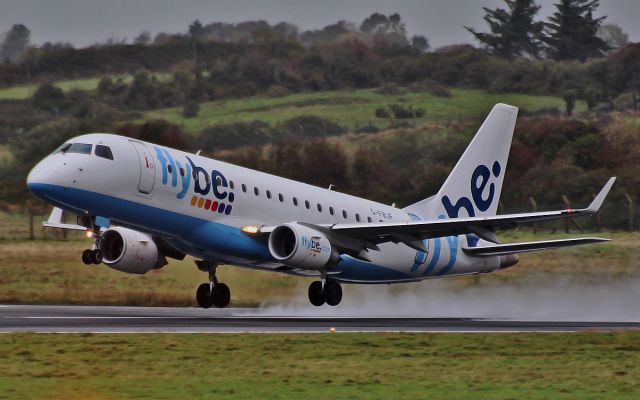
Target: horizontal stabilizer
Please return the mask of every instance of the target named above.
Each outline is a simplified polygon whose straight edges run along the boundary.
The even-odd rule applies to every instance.
[[[464,248],[462,249],[467,255],[480,257],[497,256],[519,253],[529,252],[564,247],[596,243],[609,241],[609,239],[591,237],[589,238],[579,238],[542,241],[495,245],[469,248]]]

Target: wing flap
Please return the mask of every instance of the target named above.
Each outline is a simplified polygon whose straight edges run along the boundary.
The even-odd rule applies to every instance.
[[[596,243],[609,241],[609,239],[590,237],[585,238],[578,238],[541,241],[517,243],[477,247],[470,248],[466,247],[461,249],[468,255],[479,257],[499,256],[520,253],[530,252],[565,247]]]

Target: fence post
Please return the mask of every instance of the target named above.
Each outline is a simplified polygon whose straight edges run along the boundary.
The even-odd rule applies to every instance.
[[[530,203],[532,207],[532,212],[536,213],[538,209],[537,207],[537,203],[534,198],[530,196],[529,199]],[[537,225],[534,221],[532,224],[533,232],[535,234],[537,234]]]
[[[634,218],[635,214],[633,198],[632,200],[631,196],[627,193],[629,192],[625,192],[625,196],[628,202],[629,211],[628,218],[629,218],[628,223],[628,228],[629,232],[633,232],[634,230]]]
[[[562,221],[564,222],[564,228],[566,234],[570,233],[569,224],[569,220],[570,219],[566,218]],[[566,208],[569,209],[571,208],[570,202],[566,195],[562,195],[562,199],[565,204]]]

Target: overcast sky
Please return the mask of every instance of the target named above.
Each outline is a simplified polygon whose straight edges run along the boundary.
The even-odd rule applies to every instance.
[[[359,23],[373,12],[390,13],[398,12],[406,23],[409,33],[426,35],[433,47],[456,43],[473,43],[472,36],[462,27],[469,26],[487,30],[482,11],[483,6],[492,8],[505,5],[501,0],[286,0],[41,0],[0,0],[0,32],[5,32],[15,23],[24,23],[32,32],[32,42],[39,44],[47,41],[56,42],[70,42],[77,46],[84,46],[112,38],[132,38],[146,29],[153,34],[160,32],[185,32],[189,24],[196,19],[206,24],[214,21],[233,22],[262,19],[272,23],[283,21],[294,23],[302,30],[321,28],[326,25],[344,19]],[[602,0],[598,15],[608,15],[607,22],[619,24],[629,35],[631,41],[640,41],[640,0]],[[545,18],[555,11],[554,4],[557,0],[537,0],[542,7],[540,17]]]

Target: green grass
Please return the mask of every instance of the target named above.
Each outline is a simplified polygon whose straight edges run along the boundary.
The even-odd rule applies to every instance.
[[[495,103],[501,102],[532,110],[536,110],[545,107],[564,107],[564,102],[561,98],[548,96],[534,96],[519,94],[492,94],[479,90],[452,89],[453,97],[449,98],[436,97],[428,93],[407,93],[400,95],[385,95],[369,89],[362,90],[291,94],[287,96],[274,98],[257,97],[202,103],[198,117],[192,118],[183,118],[181,107],[157,110],[146,113],[144,119],[164,118],[184,126],[186,130],[194,133],[213,125],[260,120],[273,125],[279,122],[301,115],[313,115],[330,119],[348,128],[354,128],[372,124],[386,128],[390,121],[373,117],[375,109],[394,103],[399,103],[424,108],[427,116],[416,120],[417,124],[428,122],[453,120],[484,117]],[[580,112],[586,107],[579,101],[576,112]]]
[[[97,78],[85,78],[81,79],[65,80],[54,82],[54,86],[58,87],[66,92],[73,90],[90,91],[96,89],[102,77]],[[37,89],[38,85],[23,85],[1,89],[0,90],[0,100],[18,100],[30,98]],[[172,74],[165,73],[153,74],[160,80],[169,80]],[[128,84],[132,79],[132,75],[125,75],[121,77]],[[116,75],[114,79],[119,78]]]
[[[0,398],[14,399],[195,399],[424,399],[636,399],[640,397],[640,332],[626,333],[540,334],[306,334],[271,335],[267,334],[131,334],[5,334],[0,337]]]
[[[89,78],[85,79],[67,80],[55,82],[54,85],[65,91],[76,90],[84,90],[82,91],[94,90],[97,86],[100,79],[98,78]],[[0,100],[12,99],[16,100],[30,98],[37,89],[37,85],[21,85],[23,86],[9,87],[11,88],[0,89]]]
[[[86,267],[80,260],[80,252],[91,244],[88,239],[76,239],[82,235],[73,235],[74,240],[0,240],[0,303],[37,304],[75,304],[195,306],[194,292],[198,285],[207,280],[206,275],[196,269],[192,258],[188,257],[183,261],[170,260],[169,265],[140,276],[115,271],[103,265]],[[640,257],[640,234],[604,233],[603,237],[613,238],[613,242],[520,255],[520,264],[507,270],[481,276],[448,278],[446,283],[456,286],[488,284],[499,282],[529,285],[543,284],[547,279],[564,277],[587,282],[601,282],[626,279],[638,273],[638,261]],[[232,291],[232,306],[255,306],[265,302],[303,301],[310,279],[223,265],[219,270],[220,280],[228,284]],[[538,240],[563,237],[565,235],[534,235],[524,232],[518,232],[501,236],[505,242]],[[396,285],[393,290],[404,291],[405,285]]]
[[[206,274],[197,270],[192,258],[188,257],[183,261],[170,260],[170,264],[159,270],[153,270],[144,275],[127,274],[110,269],[104,265],[86,267],[80,260],[81,251],[90,245],[89,239],[62,241],[48,240],[26,241],[0,241],[0,303],[41,304],[95,304],[118,305],[162,305],[195,306],[195,290],[199,284],[208,280]],[[232,306],[256,306],[266,300],[274,301],[293,297],[300,287],[308,284],[308,280],[280,274],[229,267],[220,267],[218,277],[232,288]]]

